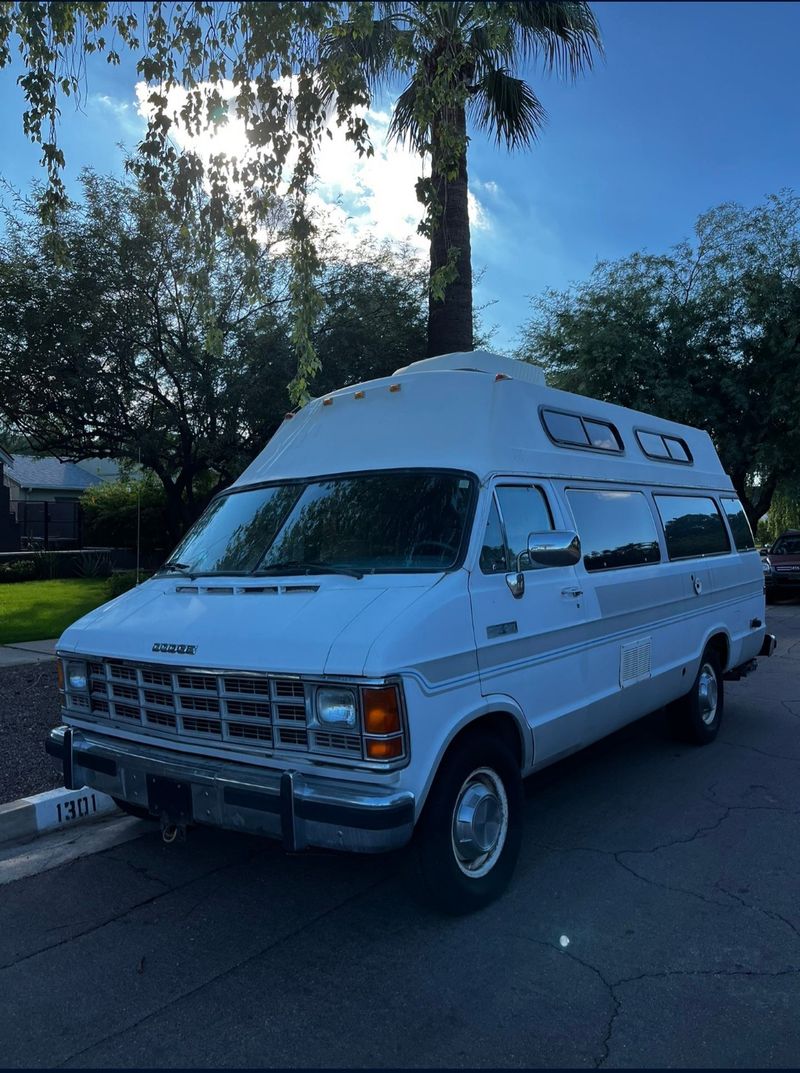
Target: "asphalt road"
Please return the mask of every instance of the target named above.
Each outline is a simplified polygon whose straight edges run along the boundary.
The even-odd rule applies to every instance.
[[[779,635],[779,652],[746,681],[728,685],[726,718],[716,744],[700,749],[674,744],[655,715],[528,781],[527,834],[514,886],[503,900],[470,919],[442,919],[410,899],[402,878],[403,857],[287,856],[266,841],[199,830],[183,845],[164,846],[155,833],[0,888],[0,1064],[12,1066],[185,1066],[526,1067],[559,1066],[795,1067],[800,1060],[800,604],[770,608],[770,627]]]

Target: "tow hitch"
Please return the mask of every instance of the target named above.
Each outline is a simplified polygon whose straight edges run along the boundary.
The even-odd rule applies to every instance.
[[[161,821],[161,831],[162,839],[165,844],[170,844],[176,841],[185,842],[187,835],[187,828],[185,824],[181,823],[176,823],[169,819],[166,814],[162,814]]]

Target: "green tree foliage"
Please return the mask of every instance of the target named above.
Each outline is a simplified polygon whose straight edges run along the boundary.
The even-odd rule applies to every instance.
[[[533,90],[513,72],[528,60],[571,77],[590,65],[600,37],[588,4],[576,2],[326,2],[157,2],[129,3],[10,0],[0,6],[0,69],[18,52],[25,70],[19,81],[25,96],[24,131],[40,146],[48,183],[38,204],[44,220],[54,224],[67,202],[62,176],[65,161],[56,123],[65,98],[80,98],[92,60],[118,65],[126,52],[136,57],[136,72],[150,87],[148,127],[129,166],[178,223],[195,209],[199,190],[209,191],[197,221],[207,240],[224,229],[241,240],[244,252],[257,256],[252,240],[282,198],[289,207],[287,234],[290,270],[287,294],[293,310],[290,335],[295,363],[291,394],[302,402],[320,363],[311,338],[322,299],[316,284],[321,271],[316,230],[307,206],[317,153],[332,113],[359,155],[372,153],[365,113],[374,88],[393,75],[409,82],[398,101],[392,131],[432,158],[432,173],[417,184],[426,215],[421,228],[431,239],[429,353],[472,347],[470,243],[467,207],[466,116],[510,147],[530,143],[545,117]],[[240,158],[217,152],[207,160],[193,148],[179,149],[176,131],[197,132],[226,124],[233,116],[245,125],[249,148]]]
[[[494,2],[490,3],[424,2],[349,4],[349,20],[333,27],[323,42],[323,70],[331,74],[332,85],[340,85],[355,71],[369,90],[398,80],[405,85],[395,106],[389,134],[431,159],[430,175],[419,180],[416,192],[426,211],[420,230],[430,238],[430,271],[428,355],[473,348],[472,285],[467,169],[468,121],[510,149],[528,146],[537,138],[547,114],[532,87],[518,76],[518,70],[531,62],[571,79],[590,67],[601,47],[598,25],[587,3]]]
[[[524,330],[521,356],[546,366],[551,382],[572,391],[609,400],[706,429],[711,435],[753,526],[768,509],[779,482],[796,472],[800,449],[800,379],[797,374],[800,351],[800,198],[787,190],[751,210],[727,203],[698,218],[694,243],[683,242],[664,255],[637,253],[614,263],[599,263],[589,280],[562,292],[550,292],[536,303],[534,316]]]
[[[758,538],[759,544],[770,544],[788,529],[795,529],[800,530],[800,478],[796,475],[781,482],[776,489],[771,501],[768,516],[760,521],[758,529]]]
[[[278,213],[254,263],[224,231],[207,242],[198,220],[201,204],[177,225],[159,201],[134,185],[86,173],[83,200],[60,210],[61,251],[55,253],[35,199],[8,210],[0,255],[0,422],[23,434],[36,449],[64,459],[110,457],[140,465],[158,478],[165,500],[167,544],[173,544],[216,489],[229,483],[264,445],[292,406],[287,386],[293,369],[292,310],[288,295],[290,268],[280,243],[282,219]],[[418,357],[424,345],[424,269],[406,250],[370,245],[350,252],[321,244],[320,292],[324,300],[312,327],[312,342],[326,364],[310,387],[317,393],[371,376],[386,374]]]
[[[149,555],[169,550],[170,539],[165,527],[166,507],[164,488],[154,474],[146,474],[140,478],[119,480],[91,486],[82,494],[81,499],[84,545],[106,547],[135,548],[137,540],[137,530],[140,530],[140,546],[143,553]]]

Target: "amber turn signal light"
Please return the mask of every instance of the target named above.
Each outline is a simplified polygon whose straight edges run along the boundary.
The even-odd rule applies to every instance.
[[[382,740],[368,739],[366,744],[368,759],[385,760],[402,756],[403,747],[401,738],[393,738],[386,740]]]
[[[363,690],[364,712],[364,729],[367,734],[390,734],[400,732],[402,728],[401,724],[397,692],[392,686],[382,688],[371,688]]]
[[[64,690],[64,675],[63,664],[60,658],[56,660],[57,680],[58,690],[63,693]]]

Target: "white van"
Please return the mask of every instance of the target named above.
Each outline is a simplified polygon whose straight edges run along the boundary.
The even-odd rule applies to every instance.
[[[477,351],[420,361],[390,377],[342,389],[289,415],[268,446],[229,489],[216,497],[156,577],[82,618],[62,635],[58,647],[65,724],[52,732],[47,751],[63,760],[66,787],[89,786],[111,794],[126,811],[160,820],[168,840],[194,822],[271,836],[293,851],[310,845],[370,853],[398,848],[414,837],[418,861],[432,898],[457,913],[484,905],[504,890],[514,867],[522,836],[523,777],[665,705],[679,734],[700,745],[714,740],[723,712],[723,677],[740,677],[775,646],[765,631],[764,572],[744,513],[706,432],[547,387],[539,368]]]

